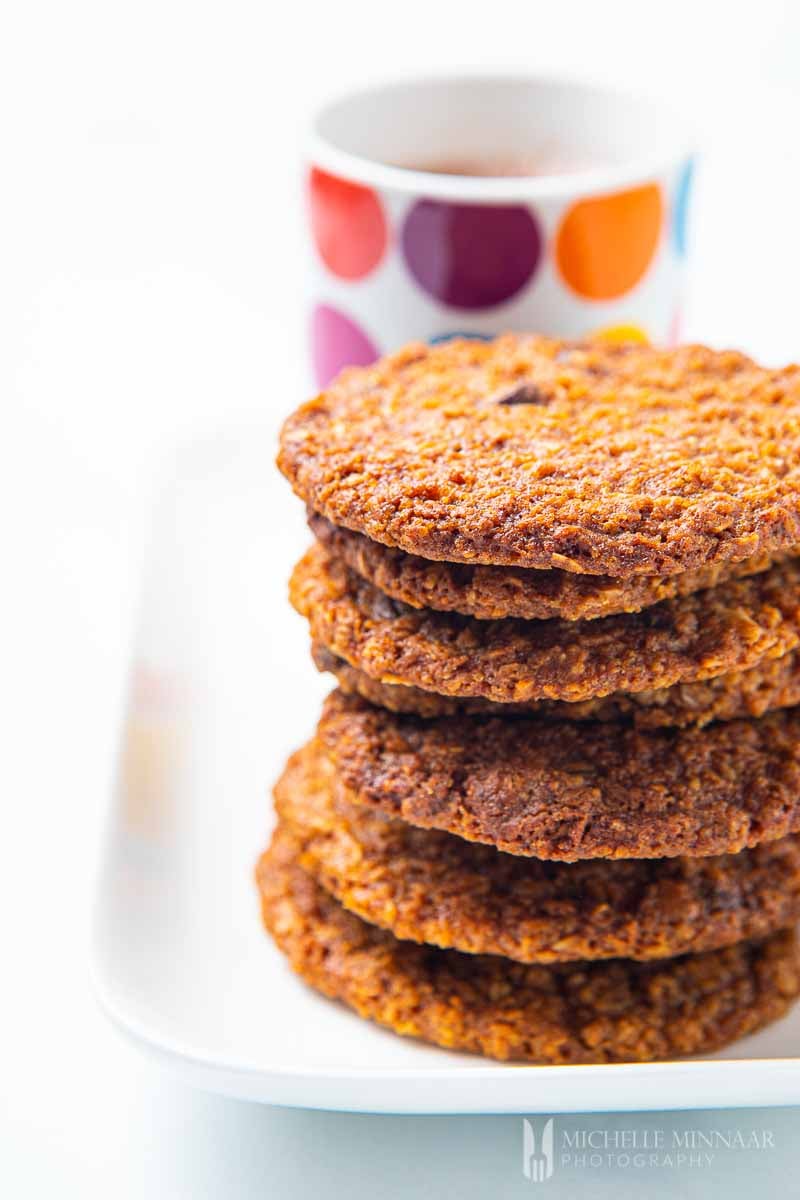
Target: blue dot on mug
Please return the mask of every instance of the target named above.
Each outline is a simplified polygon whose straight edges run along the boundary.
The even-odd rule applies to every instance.
[[[345,366],[368,366],[379,357],[379,351],[369,336],[353,319],[329,305],[317,305],[312,312],[310,330],[312,359],[317,385],[321,388],[326,387]]]
[[[473,331],[452,331],[431,336],[428,340],[430,345],[437,345],[449,342],[453,340],[460,339],[474,340],[487,342],[492,340],[492,335]]]
[[[401,242],[405,262],[413,278],[426,294],[448,307],[465,310],[489,309],[510,300],[526,286],[534,274],[542,256],[543,238],[536,221],[529,209],[518,205],[469,205],[425,199],[414,204],[403,223]]]
[[[689,160],[682,169],[676,188],[673,206],[673,242],[676,252],[681,256],[686,255],[688,236],[688,217],[694,170],[694,160]]]

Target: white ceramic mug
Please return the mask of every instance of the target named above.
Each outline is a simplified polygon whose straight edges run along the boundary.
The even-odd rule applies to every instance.
[[[309,330],[313,376],[321,388],[345,365],[364,364],[410,340],[438,341],[457,334],[481,337],[515,329],[575,338],[598,333],[616,339],[645,338],[661,344],[677,341],[685,271],[687,211],[693,160],[686,132],[680,120],[651,102],[586,85],[548,79],[475,77],[398,83],[347,96],[326,106],[316,118],[309,143],[307,177],[313,262]]]

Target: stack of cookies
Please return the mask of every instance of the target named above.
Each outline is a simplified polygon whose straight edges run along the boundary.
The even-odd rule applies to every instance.
[[[781,1016],[800,991],[800,958],[792,927],[800,917],[800,453],[800,367],[766,371],[741,354],[687,346],[672,351],[509,335],[490,342],[459,340],[432,348],[415,344],[369,368],[351,369],[287,420],[278,464],[306,505],[316,542],[294,570],[290,599],[310,626],[314,660],[339,683],[326,702],[314,741],[293,756],[276,788],[277,830],[257,869],[265,924],[298,973],[316,988],[401,1033],[499,1058],[555,1063],[653,1059],[711,1051]]]

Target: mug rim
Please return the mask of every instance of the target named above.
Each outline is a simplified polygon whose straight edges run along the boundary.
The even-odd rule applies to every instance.
[[[308,165],[326,170],[339,177],[388,191],[452,200],[496,201],[533,201],[544,198],[613,192],[637,183],[651,182],[667,170],[695,158],[697,150],[686,121],[664,102],[633,91],[628,91],[562,74],[461,72],[402,77],[337,93],[317,107],[305,138],[305,155]],[[319,129],[326,116],[343,102],[369,99],[396,89],[443,85],[498,85],[555,85],[586,93],[599,95],[632,105],[647,103],[674,125],[675,135],[667,150],[633,156],[625,162],[549,174],[509,176],[472,176],[434,172],[388,163],[340,148]]]

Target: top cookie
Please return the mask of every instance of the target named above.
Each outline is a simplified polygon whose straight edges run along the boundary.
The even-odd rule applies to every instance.
[[[331,521],[406,552],[437,560],[545,568],[618,576],[674,574],[714,562],[739,561],[760,552],[774,552],[800,541],[800,367],[766,371],[741,354],[688,346],[666,351],[644,346],[565,342],[534,336],[507,335],[490,342],[456,340],[434,347],[414,344],[372,366],[344,371],[329,389],[299,409],[283,426],[278,464],[299,495]]]

